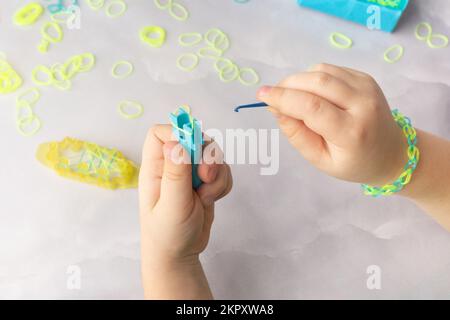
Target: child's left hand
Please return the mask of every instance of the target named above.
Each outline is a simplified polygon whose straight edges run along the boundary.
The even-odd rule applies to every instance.
[[[142,260],[144,271],[156,268],[167,270],[184,265],[194,266],[199,264],[198,256],[206,247],[209,240],[210,232],[214,216],[214,202],[228,194],[232,186],[232,178],[229,166],[216,159],[214,164],[201,163],[198,167],[199,178],[204,182],[198,190],[192,190],[192,169],[187,152],[182,148],[180,144],[172,140],[172,127],[168,125],[160,125],[151,128],[144,146],[139,185],[142,249]],[[215,147],[217,158],[219,149]],[[159,272],[157,277],[162,277]],[[208,163],[213,162],[209,158]]]

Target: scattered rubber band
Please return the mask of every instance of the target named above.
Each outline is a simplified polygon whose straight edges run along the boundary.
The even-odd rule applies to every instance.
[[[203,36],[201,33],[195,32],[191,32],[193,33],[185,33],[180,35],[178,39],[179,44],[184,47],[188,47],[193,46],[199,43],[203,40]],[[184,40],[185,38],[189,39],[193,39],[192,41],[188,41]]]
[[[240,74],[239,68],[236,64],[232,63],[232,64],[226,67],[222,68],[219,72],[219,79],[223,82],[228,83],[233,81],[239,78],[239,72]],[[231,76],[226,77],[228,76],[225,75],[230,74]]]
[[[48,86],[54,83],[55,80],[52,72],[50,69],[43,65],[39,65],[33,69],[32,74],[32,81],[36,84],[40,86]],[[43,80],[39,80],[38,74],[40,73],[45,74],[47,78],[46,82]]]
[[[17,125],[17,129],[19,133],[25,137],[29,137],[33,136],[41,129],[42,125],[41,120],[35,116],[31,117],[19,120],[18,119],[16,123]],[[27,131],[25,128],[34,123],[36,123],[36,124],[31,130]]]
[[[203,47],[205,48],[200,48],[197,52],[198,56],[202,58],[205,58],[212,59],[216,60],[222,57],[222,51],[217,49],[213,47]]]
[[[193,70],[198,66],[199,60],[198,56],[194,54],[190,53],[186,53],[178,57],[176,64],[179,69],[186,72],[189,72]],[[186,59],[192,59],[192,64],[187,66],[183,64],[183,61]]]
[[[345,35],[341,33],[337,32],[333,32],[330,36],[330,43],[335,47],[341,49],[348,49],[352,47],[353,46],[353,42],[352,39]],[[339,42],[337,41],[338,39],[342,41],[343,42]]]
[[[33,105],[37,103],[41,96],[41,94],[38,88],[30,88],[20,94],[16,97],[16,104],[19,105],[25,103],[29,105]],[[32,95],[32,98],[26,98],[30,95]]]
[[[433,33],[433,30],[432,25],[426,22],[422,22],[417,25],[415,31],[415,35],[418,40],[425,41],[430,48],[435,49],[439,49],[447,47],[449,43],[449,41],[448,37],[442,34],[437,34]],[[421,35],[420,30],[425,28],[427,32],[426,35]],[[437,39],[441,40],[441,44],[435,44],[432,39]]]
[[[96,11],[104,7],[105,0],[84,0],[86,1],[88,5],[91,9]]]
[[[128,61],[122,60],[123,61],[119,61],[114,64],[111,70],[111,74],[114,78],[119,79],[123,79],[127,77],[133,73],[134,69],[134,68],[133,64]],[[119,74],[117,71],[119,67],[124,66],[127,68],[126,72]]]
[[[123,15],[126,11],[127,10],[127,6],[126,3],[121,0],[116,0],[109,2],[105,9],[106,15],[110,18],[116,18]],[[120,7],[119,11],[115,12],[111,11],[114,6],[118,6]]]
[[[142,42],[147,44],[153,47],[158,48],[162,46],[165,42],[166,38],[166,31],[162,27],[156,26],[149,26],[142,28],[140,31],[140,38]],[[155,35],[157,37],[152,37]]]
[[[8,94],[14,92],[22,86],[23,80],[19,75],[6,60],[5,57],[0,57],[0,94]]]
[[[26,26],[34,24],[44,12],[44,8],[38,3],[34,2],[28,4],[22,8],[17,11],[14,16],[13,20],[16,25],[22,26]]]
[[[252,86],[258,84],[260,80],[259,76],[254,69],[250,68],[241,68],[239,72],[239,80],[243,85],[248,86]],[[242,76],[245,74],[250,74],[253,78],[253,80],[247,80]]]
[[[167,0],[166,3],[161,3],[161,1],[159,0],[154,0],[154,2],[157,7],[158,8],[162,10],[168,10],[170,15],[170,16],[179,21],[186,21],[189,17],[189,11],[182,5],[174,0]]]
[[[58,23],[51,21],[53,22],[48,22],[43,25],[41,29],[41,34],[43,38],[39,46],[38,47],[39,52],[44,53],[48,52],[49,47],[50,43],[54,43],[61,42],[63,39],[64,34],[63,33],[62,29]],[[51,28],[56,31],[56,36],[54,37],[49,33],[49,29],[51,29]]]
[[[132,101],[123,101],[119,103],[118,107],[118,111],[120,115],[126,119],[130,119],[129,120],[138,118],[142,116],[144,112],[144,107],[140,103]],[[128,113],[123,109],[126,107],[130,107],[134,109],[138,111],[135,113]]]
[[[404,50],[403,46],[397,44],[393,46],[392,46],[385,51],[384,54],[384,60],[389,63],[395,63],[399,61],[403,56],[404,54]],[[391,57],[390,53],[397,51],[397,55],[396,55],[393,57]]]

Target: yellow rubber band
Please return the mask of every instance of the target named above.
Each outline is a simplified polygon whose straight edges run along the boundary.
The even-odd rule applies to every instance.
[[[142,28],[140,31],[140,36],[141,42],[145,43],[153,47],[158,48],[162,46],[165,42],[166,38],[166,32],[162,27],[156,26],[149,26]],[[157,37],[152,37],[155,36]]]
[[[38,3],[34,2],[28,4],[22,8],[17,11],[14,16],[13,20],[16,25],[22,26],[26,26],[34,24],[44,12],[44,8]]]
[[[88,5],[91,9],[96,11],[104,7],[105,0],[84,0],[86,1]]]
[[[41,94],[38,88],[30,88],[24,91],[16,97],[16,105],[19,105],[25,103],[29,105],[33,105],[40,99],[41,95]],[[31,96],[31,97],[28,96],[32,95]]]
[[[205,48],[200,48],[197,52],[198,56],[202,58],[206,58],[215,60],[221,58],[223,53],[222,51],[217,49],[213,47],[203,47]]]
[[[33,69],[32,74],[32,81],[36,84],[40,86],[48,86],[53,84],[55,80],[52,72],[50,69],[43,65],[39,65]],[[47,81],[41,80],[39,80],[38,75],[40,73],[45,74],[47,78]]]
[[[418,40],[425,41],[430,48],[435,49],[439,49],[447,47],[449,43],[449,40],[447,36],[442,34],[433,33],[433,30],[432,25],[426,22],[422,22],[417,25],[415,29],[415,36]],[[441,40],[441,44],[437,44],[433,43],[433,39],[437,39]],[[420,29],[424,29],[426,30],[426,34],[422,35],[420,31],[422,30]]]
[[[179,21],[186,21],[189,17],[189,13],[187,9],[182,5],[178,3],[174,2],[173,2],[172,6],[169,10],[169,12],[170,16]],[[177,13],[178,11],[178,15]]]
[[[404,54],[404,49],[402,45],[396,44],[387,49],[384,53],[384,60],[389,63],[395,63],[399,61],[402,58]],[[390,53],[396,51],[397,51],[397,55],[396,55],[393,57],[390,56]]]
[[[118,111],[120,115],[126,119],[130,119],[129,120],[138,118],[142,116],[144,112],[144,107],[140,103],[132,101],[123,101],[119,103],[118,107]],[[135,113],[128,113],[123,109],[126,107],[130,107],[134,109],[138,111]]]
[[[127,77],[133,73],[134,69],[134,68],[133,64],[128,61],[122,60],[123,61],[119,61],[114,64],[111,70],[111,74],[114,78],[119,79],[123,79]],[[126,66],[127,68],[126,72],[125,72],[121,74],[117,73],[117,69],[121,66]]]
[[[186,47],[193,46],[199,43],[203,40],[203,35],[197,32],[193,32],[191,33],[184,33],[179,36],[178,41],[181,46]],[[184,39],[192,39],[192,41],[188,41]]]
[[[236,64],[232,63],[232,64],[221,69],[220,68],[219,75],[219,79],[223,82],[228,83],[233,81],[239,78],[239,72],[240,74],[239,68]]]
[[[25,137],[29,137],[33,136],[41,129],[42,125],[41,120],[35,116],[31,116],[31,117],[18,120],[17,121],[16,123],[18,132]],[[35,122],[35,126],[30,128],[32,129],[30,130],[26,130],[28,126],[29,126]]]
[[[345,35],[341,33],[337,32],[333,32],[330,36],[330,43],[335,47],[341,49],[348,49],[352,47],[353,46],[353,42],[352,39]],[[339,39],[342,42],[338,42]]]
[[[221,72],[223,69],[235,64],[231,61],[232,60],[225,58],[221,57],[217,59],[214,64],[214,68],[217,72]],[[224,65],[221,65],[222,64]]]
[[[78,72],[85,72],[89,71],[94,67],[96,60],[95,56],[91,53],[80,54],[81,61],[79,62],[81,63],[78,69]]]
[[[198,66],[199,60],[198,56],[194,54],[190,53],[186,53],[180,56],[179,56],[176,62],[177,67],[181,70],[187,72],[189,72],[193,70]],[[192,59],[192,64],[187,66],[183,64],[183,61],[187,59]]]
[[[63,33],[62,29],[58,23],[54,22],[47,22],[42,26],[41,30],[41,34],[44,39],[52,43],[54,43],[59,42],[63,40]],[[58,36],[54,37],[49,34],[49,29],[51,28],[56,31],[57,35]]]
[[[205,34],[205,42],[210,46],[222,52],[223,54],[229,48],[230,44],[228,36],[221,30],[216,28],[215,28],[208,30]]]
[[[250,68],[241,68],[239,72],[239,81],[244,85],[248,86],[252,86],[258,84],[260,80],[259,76],[254,69]],[[247,80],[242,76],[246,74],[250,74],[249,75],[254,78],[251,80]]]
[[[126,3],[121,0],[116,0],[109,2],[105,9],[106,15],[110,18],[116,18],[123,15],[126,11],[127,10],[127,6]],[[120,7],[119,11],[115,12],[111,11],[114,6],[118,6]]]

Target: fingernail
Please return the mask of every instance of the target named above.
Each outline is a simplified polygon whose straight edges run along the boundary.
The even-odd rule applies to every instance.
[[[267,95],[271,91],[272,87],[270,86],[263,86],[260,88],[259,89],[257,93],[257,97],[263,97]]]

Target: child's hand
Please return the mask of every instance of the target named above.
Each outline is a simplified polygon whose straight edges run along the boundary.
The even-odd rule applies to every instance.
[[[192,177],[191,166],[187,152],[177,142],[173,141],[171,126],[167,125],[160,125],[152,128],[149,132],[143,151],[142,165],[139,184],[141,220],[144,245],[148,251],[162,259],[173,260],[182,260],[197,256],[206,248],[214,215],[214,202],[230,192],[232,185],[232,179],[230,169],[227,164],[200,164],[198,168],[199,177],[204,183],[196,192],[192,188]],[[211,163],[210,158],[207,163]]]
[[[192,169],[187,152],[176,142],[172,140],[172,127],[168,125],[161,125],[151,128],[144,146],[139,185],[141,232],[142,269],[144,286],[146,297],[160,299],[206,299],[212,297],[208,284],[199,260],[199,255],[207,246],[214,217],[214,202],[228,194],[232,186],[232,178],[229,166],[221,163],[218,145],[214,145],[215,159],[209,159],[198,166],[198,173],[203,183],[197,191],[192,190]],[[212,143],[208,148],[213,148]]]
[[[321,64],[314,67],[308,72],[290,76],[274,87],[262,87],[258,92],[258,98],[271,106],[269,109],[278,119],[280,127],[291,143],[307,160],[326,173],[341,179],[378,186],[396,181],[407,161],[407,141],[401,130],[392,117],[390,108],[382,91],[375,81],[369,75],[353,70],[325,64]]]

